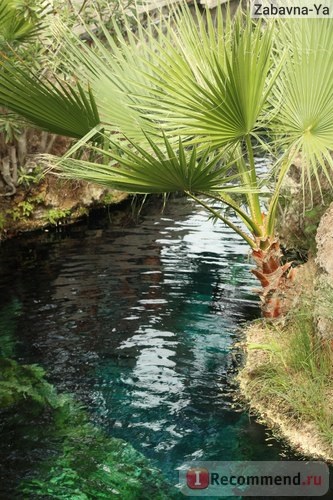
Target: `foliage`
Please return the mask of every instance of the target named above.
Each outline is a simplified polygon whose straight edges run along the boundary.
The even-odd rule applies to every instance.
[[[34,0],[0,0],[0,46],[1,50],[5,50],[9,47],[15,47],[15,45],[29,42],[38,35],[42,28],[42,23],[41,19],[45,6],[45,1],[44,6]]]
[[[112,498],[116,496],[130,500],[134,498],[154,498],[158,499],[177,498],[171,486],[166,483],[159,472],[150,466],[149,462],[129,445],[120,440],[106,437],[102,432],[88,422],[82,411],[78,409],[68,401],[56,415],[57,438],[63,440],[63,452],[56,457],[48,460],[42,464],[36,479],[27,480],[22,482],[21,489],[25,494],[40,496],[47,495],[58,499],[76,498],[88,499],[93,498]]]
[[[54,387],[45,380],[45,371],[38,365],[22,365],[9,357],[14,355],[16,319],[20,311],[20,303],[15,300],[0,311],[0,338],[1,342],[0,361],[0,409],[2,420],[2,433],[7,427],[14,428],[17,435],[24,434],[24,440],[34,448],[38,442],[39,451],[36,458],[32,460],[33,454],[29,455],[28,470],[26,477],[22,480],[19,491],[10,491],[10,498],[41,498],[49,497],[61,499],[78,498],[86,499],[95,498],[109,499],[116,495],[123,499],[142,498],[170,499],[176,497],[172,487],[165,480],[160,472],[151,465],[149,461],[124,441],[107,436],[90,422],[86,412],[70,395],[58,394]]]
[[[74,160],[79,170],[81,167],[81,177],[87,180],[97,180],[101,184],[109,185],[111,181],[120,190],[136,193],[158,193],[166,191],[171,193],[180,191],[191,192],[195,191],[199,188],[213,192],[219,192],[225,190],[240,191],[227,184],[238,176],[228,176],[229,165],[216,167],[221,158],[217,155],[211,157],[208,150],[201,153],[198,160],[195,148],[189,157],[183,145],[180,140],[176,153],[169,140],[164,136],[163,149],[154,144],[148,136],[147,140],[156,155],[152,156],[148,151],[133,143],[133,149],[128,149],[121,144],[117,145],[118,153],[114,153],[112,157],[127,167],[125,175],[118,167],[106,166],[78,160]]]
[[[7,216],[14,221],[20,220],[25,218],[29,218],[33,213],[36,206],[38,204],[42,201],[40,197],[30,197],[25,200],[20,202],[12,209],[6,210],[6,216]]]
[[[170,16],[163,16],[163,10],[154,21],[148,16],[145,27],[140,22],[140,14],[137,10],[135,30],[125,14],[122,22],[115,18],[111,34],[100,18],[99,25],[103,35],[102,40],[91,31],[92,48],[60,23],[52,31],[59,45],[62,69],[42,79],[8,61],[3,61],[0,76],[0,103],[49,131],[64,134],[79,139],[61,161],[50,158],[65,176],[97,182],[133,193],[164,193],[182,191],[239,234],[252,248],[257,268],[255,272],[262,286],[261,296],[264,314],[271,317],[281,315],[284,292],[292,283],[291,264],[281,265],[282,254],[275,232],[278,202],[284,178],[296,156],[301,158],[303,191],[314,175],[320,187],[320,174],[331,184],[333,129],[333,29],[329,19],[293,19],[253,21],[248,10],[240,8],[233,19],[218,6],[215,19],[208,9],[204,17],[197,6],[194,14],[185,2],[170,8]],[[263,173],[256,161],[256,155],[266,157],[273,166]],[[238,223],[230,218],[226,208],[237,217]],[[90,154],[83,147],[92,143]]]
[[[28,201],[23,201],[18,204],[18,207],[21,209],[23,217],[29,217],[32,212],[34,208],[34,205]]]
[[[0,133],[4,135],[4,139],[5,143],[14,142],[12,141],[17,140],[21,132],[21,129],[18,121],[14,114],[7,113],[0,116]]]
[[[44,379],[45,370],[35,365],[20,365],[14,360],[6,358],[0,358],[0,408],[7,408],[17,403],[23,399],[27,400],[30,399],[42,405],[48,404],[52,406],[55,402],[55,392],[51,385],[47,384]]]
[[[5,228],[6,222],[6,218],[5,214],[1,213],[0,214],[0,241],[1,239],[1,233],[4,228]]]
[[[103,202],[105,205],[109,205],[113,203],[114,199],[114,195],[111,193],[107,192],[103,197]]]
[[[282,329],[278,327],[266,327],[266,333],[264,343],[260,345],[249,345],[249,348],[263,350],[269,352],[269,361],[254,371],[250,388],[264,404],[271,408],[277,406],[280,413],[302,423],[308,422],[315,425],[327,444],[331,447],[333,439],[332,393],[331,389],[333,381],[333,351],[328,343],[322,343],[314,331],[313,304],[293,312],[293,316]],[[333,303],[331,299],[331,310]]]
[[[14,355],[16,319],[20,313],[20,303],[16,300],[12,300],[9,304],[0,310],[0,338],[1,342],[0,359],[0,408],[2,409],[10,407],[23,400],[30,399],[42,405],[53,405],[55,401],[55,390],[44,379],[44,370],[36,365],[21,365],[9,357]]]
[[[130,23],[130,18],[135,14],[135,5],[140,5],[140,1],[136,2],[133,0],[121,1],[123,0],[99,0],[98,3],[93,0],[83,0],[80,5],[75,5],[75,3],[69,0],[53,0],[54,12],[59,15],[66,25],[72,29],[79,27],[83,24],[88,31],[93,31],[95,36],[99,37],[103,36],[103,31],[98,20],[102,19],[109,32],[113,31],[114,22],[115,18],[119,24],[123,22],[124,14]],[[82,37],[89,39],[89,34],[87,31]]]
[[[29,421],[47,410],[53,414],[47,426],[40,431],[52,448],[51,457],[34,466],[36,470],[30,470],[27,478],[22,481],[20,491],[26,495],[37,497],[46,495],[61,499],[76,498],[109,498],[113,495],[120,495],[123,499],[144,498],[146,494],[157,499],[176,498],[171,486],[167,484],[158,470],[153,468],[143,456],[122,440],[111,438],[90,423],[84,410],[68,395],[58,395],[53,386],[46,382],[44,369],[36,365],[21,365],[12,359],[0,358],[1,375],[0,382],[0,408],[14,414],[17,408],[21,408],[19,413],[24,420],[24,426],[28,425]],[[19,421],[15,424],[20,425]]]
[[[304,162],[304,180],[319,164],[324,173],[332,163],[329,152],[333,133],[329,117],[333,112],[331,104],[332,67],[328,56],[333,40],[330,24],[323,19],[299,21],[296,31],[294,20],[284,20],[277,24],[268,20],[264,30],[261,22],[254,24],[248,13],[240,10],[233,21],[218,8],[216,23],[208,11],[205,20],[197,9],[197,21],[187,5],[171,9],[171,15],[167,18],[161,16],[157,25],[149,21],[146,28],[138,24],[134,33],[133,26],[124,19],[125,35],[121,31],[116,20],[113,25],[118,41],[111,36],[100,20],[105,39],[103,43],[91,32],[95,47],[89,48],[64,27],[56,27],[54,32],[57,39],[63,42],[61,52],[65,75],[77,74],[79,80],[76,86],[63,82],[56,89],[51,80],[39,81],[8,63],[3,63],[4,71],[0,78],[3,87],[0,91],[0,101],[48,130],[84,138],[74,150],[103,131],[106,165],[102,181],[98,165],[66,158],[61,166],[69,175],[82,178],[88,175],[111,186],[134,191],[170,191],[170,182],[164,177],[152,177],[153,165],[165,169],[165,154],[176,158],[168,167],[173,180],[173,189],[184,190],[184,182],[177,182],[177,168],[187,169],[192,155],[199,180],[190,190],[187,184],[185,190],[192,194],[202,192],[217,199],[232,209],[254,236],[250,243],[253,248],[273,235],[277,201],[281,182],[294,156],[301,151]],[[262,215],[262,201],[267,195],[258,193],[263,184],[255,164],[254,148],[280,152],[276,166],[280,173],[269,203],[266,215]],[[206,185],[205,171],[200,175],[200,165],[209,162],[217,149],[221,155],[221,163],[215,167],[237,172],[244,192],[240,202],[230,194],[230,175],[224,175],[224,193],[221,189],[221,183]],[[147,159],[133,177],[133,146]],[[107,168],[111,158],[122,165],[116,177],[114,168]],[[208,205],[208,209],[226,223],[230,220]],[[30,96],[29,108],[21,101],[26,91]],[[138,176],[143,183],[138,187]],[[272,143],[266,143],[268,134]],[[244,237],[238,225],[237,231]]]
[[[27,171],[27,169],[26,168],[22,168],[18,170],[18,179],[17,183],[18,185],[22,185],[27,188],[31,186],[33,184],[39,184],[40,182],[43,178],[45,174],[42,167],[38,166],[37,167]]]
[[[98,113],[90,96],[87,97],[80,85],[76,91],[63,84],[61,90],[53,86],[53,88],[47,88],[42,83],[40,87],[36,86],[30,76],[9,63],[5,63],[1,74],[3,89],[2,87],[3,104],[7,105],[11,99],[12,93],[21,92],[25,89],[29,92],[31,101],[34,101],[34,106],[28,111],[25,103],[17,101],[15,108],[15,112],[27,118],[40,127],[61,135],[70,135],[74,137],[80,137],[86,134],[99,123]],[[48,107],[59,110],[52,116],[48,115]]]
[[[52,225],[56,225],[63,219],[69,216],[71,212],[70,210],[62,209],[49,209],[45,215],[44,217],[47,223],[51,224]]]

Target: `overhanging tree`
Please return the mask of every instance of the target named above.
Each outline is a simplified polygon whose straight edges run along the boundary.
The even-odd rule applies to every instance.
[[[59,163],[64,175],[84,179],[134,193],[160,193],[182,191],[202,205],[216,218],[221,220],[235,231],[250,245],[256,265],[255,273],[262,285],[261,295],[263,312],[266,317],[278,317],[285,307],[284,294],[294,278],[290,263],[282,264],[280,245],[275,233],[276,211],[283,179],[295,157],[301,154],[303,184],[323,173],[330,181],[332,165],[331,150],[333,141],[333,28],[329,19],[281,20],[253,21],[247,11],[239,10],[234,20],[219,7],[215,20],[208,10],[204,16],[196,7],[194,16],[187,4],[170,8],[170,17],[161,16],[156,23],[148,20],[145,27],[138,21],[135,31],[132,22],[124,32],[115,24],[113,37],[104,29],[104,42],[91,35],[95,45],[91,49],[63,27],[55,26],[54,35],[64,43],[62,53],[64,78],[56,74],[41,81],[25,68],[19,69],[4,61],[0,79],[0,103],[21,114],[43,129],[79,138],[78,144]],[[90,161],[75,159],[72,154],[90,141],[100,144],[92,148],[98,160]],[[263,175],[258,167],[257,156],[268,155],[272,164]],[[238,217],[240,225],[230,220],[222,207],[226,207]]]

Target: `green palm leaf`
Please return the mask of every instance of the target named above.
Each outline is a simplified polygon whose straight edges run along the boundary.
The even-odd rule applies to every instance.
[[[0,61],[0,103],[23,116],[41,128],[57,134],[79,138],[84,136],[99,124],[100,120],[94,97],[90,89],[85,93],[81,86],[77,84],[77,90],[59,81],[58,87],[50,82],[46,84],[40,81],[36,82],[35,78],[8,61]]]
[[[209,149],[198,155],[195,146],[189,152],[179,139],[177,151],[173,148],[167,137],[163,136],[164,148],[159,147],[156,142],[146,135],[147,143],[145,148],[131,142],[131,147],[116,143],[109,152],[99,151],[111,159],[113,163],[105,165],[67,158],[60,161],[60,169],[67,176],[95,182],[120,190],[133,193],[140,193],[203,192],[243,192],[249,190],[232,184],[240,175],[230,175],[230,164],[221,165],[221,155],[211,154]],[[116,161],[120,166],[114,166]]]
[[[222,8],[218,7],[216,20],[208,10],[204,18],[197,8],[195,17],[185,2],[177,7],[171,7],[170,16],[156,25],[148,19],[146,27],[137,22],[136,29],[124,18],[125,34],[114,22],[112,34],[101,24],[104,35],[103,43],[92,34],[95,47],[89,47],[59,24],[54,27],[54,36],[64,44],[60,55],[66,84],[56,76],[42,82],[37,76],[6,61],[0,64],[0,103],[21,114],[37,125],[53,132],[80,138],[79,143],[62,162],[61,167],[66,174],[116,187],[131,192],[149,193],[181,191],[217,194],[226,191],[223,201],[234,209],[255,235],[264,238],[273,234],[275,214],[280,187],[293,157],[300,151],[304,158],[303,179],[322,170],[329,176],[332,165],[331,150],[333,141],[333,27],[330,20],[283,20],[279,23],[269,20],[265,24],[253,21],[248,12],[239,11],[234,19],[222,16]],[[280,175],[267,217],[263,218],[254,148],[258,145],[277,152]],[[104,129],[105,149],[100,154],[112,160],[110,166],[70,159],[70,154],[94,137],[95,131]],[[230,200],[235,189],[228,166],[219,163],[222,154],[235,150],[239,159],[234,165],[245,208],[237,206],[238,199]]]
[[[150,56],[144,44],[137,48],[138,40],[129,25],[124,35],[114,23],[114,28],[117,33],[117,41],[110,34],[104,25],[100,24],[107,42],[103,43],[91,32],[90,35],[94,41],[94,48],[89,47],[72,34],[64,25],[59,23],[54,25],[53,32],[56,38],[63,46],[60,55],[65,73],[69,75],[77,74],[81,82],[88,82],[92,90],[102,123],[105,129],[113,133],[121,132],[135,141],[145,140],[143,132],[152,133],[160,129],[143,113],[136,109],[144,96],[150,92],[151,85],[143,74],[148,70],[148,63]],[[138,58],[139,49],[146,57]]]
[[[161,48],[167,44],[166,36],[159,33],[160,45],[151,68],[151,74],[147,75],[152,84],[151,96],[147,96],[145,103],[141,108],[146,110],[151,119],[163,122],[169,134],[173,133],[180,135],[194,137],[193,142],[198,142],[218,148],[240,140],[262,126],[260,116],[266,103],[267,93],[270,89],[276,76],[271,55],[272,41],[272,27],[263,30],[260,23],[253,27],[250,17],[241,13],[223,30],[222,23],[218,24],[220,31],[217,35],[212,31],[208,30],[202,40],[196,40],[196,44],[188,37],[183,35],[183,31],[201,34],[191,13],[185,6],[177,33],[169,27],[169,42],[165,51]],[[208,44],[213,48],[210,56],[206,57]],[[209,27],[212,22],[211,14],[207,12]]]
[[[126,33],[122,34],[115,23],[114,29],[117,34],[117,40],[103,27],[107,43],[102,43],[93,35],[95,46],[92,50],[61,26],[55,26],[54,34],[64,45],[60,54],[65,74],[78,76],[82,88],[88,82],[94,97],[87,107],[81,105],[81,110],[87,114],[87,119],[78,119],[84,130],[77,130],[69,123],[62,129],[74,137],[83,136],[88,132],[87,127],[96,125],[96,120],[92,116],[92,103],[96,103],[100,120],[109,132],[120,132],[137,142],[144,141],[143,131],[150,133],[158,132],[162,127],[168,134],[170,141],[179,137],[190,138],[192,142],[215,148],[227,146],[238,141],[261,126],[260,117],[265,105],[266,95],[276,75],[272,70],[271,46],[272,32],[271,28],[263,30],[260,24],[253,27],[250,17],[240,13],[233,22],[228,17],[225,26],[219,9],[215,26],[211,14],[207,11],[207,24],[198,16],[197,22],[186,4],[172,9],[170,20],[163,19],[163,27],[157,28],[150,23],[144,29],[139,23],[134,34],[131,25],[127,25]],[[51,83],[42,83],[35,77],[25,71],[12,69],[8,77],[0,73],[0,86],[8,87],[13,79],[13,91],[0,91],[0,102],[25,116],[38,125],[50,129],[51,121],[54,133],[59,122],[66,123],[70,99],[66,92],[57,93]],[[65,85],[71,97],[80,94],[74,86]],[[49,117],[49,125],[42,115],[38,118],[41,103]],[[174,20],[179,24],[179,30],[174,27]],[[75,116],[81,114],[76,107]],[[20,107],[16,101],[20,97]]]
[[[279,76],[274,89],[274,98],[272,104],[278,111],[272,125],[273,130],[277,138],[277,144],[285,150],[294,153],[301,152],[303,160],[303,179],[310,178],[312,173],[316,173],[319,165],[330,180],[331,176],[326,167],[333,168],[331,153],[333,145],[333,27],[330,19],[309,19],[301,20],[297,19],[297,26],[295,20],[286,20],[282,26],[280,43],[289,48],[289,55]]]
[[[11,44],[15,42],[23,43],[28,42],[39,34],[43,28],[43,13],[45,12],[46,6],[41,6],[36,19],[28,19],[23,16],[17,4],[14,0],[0,0],[0,42],[7,44]]]

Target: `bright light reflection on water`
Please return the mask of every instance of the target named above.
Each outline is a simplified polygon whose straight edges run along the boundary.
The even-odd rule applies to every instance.
[[[156,209],[148,207],[139,224],[127,223],[110,224],[100,221],[71,229],[61,235],[45,236],[15,243],[15,252],[11,250],[11,242],[3,250],[0,274],[0,293],[20,297],[23,313],[18,321],[17,334],[21,359],[26,363],[39,363],[47,369],[50,379],[60,391],[71,392],[88,407],[93,420],[111,434],[129,441],[153,460],[170,477],[175,478],[174,469],[187,459],[226,460],[277,459],[281,450],[277,442],[265,442],[266,430],[233,406],[231,377],[234,372],[235,356],[232,352],[233,343],[239,338],[238,328],[245,321],[258,315],[257,300],[252,291],[256,283],[250,272],[251,264],[248,258],[248,247],[227,228],[220,224],[214,225],[198,207],[183,200],[175,200],[169,203],[163,215]]]

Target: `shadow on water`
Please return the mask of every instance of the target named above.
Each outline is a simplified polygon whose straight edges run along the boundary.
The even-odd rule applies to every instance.
[[[162,216],[160,210],[148,205],[138,225],[123,219],[112,224],[100,220],[68,229],[64,233],[35,236],[8,242],[1,247],[0,293],[4,300],[14,299],[20,302],[21,310],[15,334],[19,361],[26,363],[37,363],[46,368],[49,380],[61,391],[73,393],[90,411],[92,420],[114,436],[127,440],[157,464],[172,481],[176,482],[175,467],[189,460],[279,460],[285,457],[295,458],[271,437],[269,432],[233,404],[231,375],[234,371],[233,343],[239,338],[238,328],[243,322],[259,316],[258,305],[252,291],[256,284],[251,276],[246,246],[226,228],[219,225],[213,226],[205,214],[191,203],[178,199],[169,204]]]

